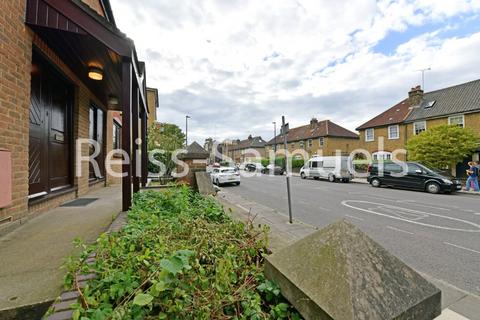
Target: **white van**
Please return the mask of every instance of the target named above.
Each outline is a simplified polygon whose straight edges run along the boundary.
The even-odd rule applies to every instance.
[[[344,182],[348,182],[353,179],[353,175],[351,171],[352,165],[351,158],[347,156],[314,156],[306,162],[304,166],[300,169],[300,175],[302,179],[311,178],[317,179],[322,178],[327,179],[331,182],[341,181]]]

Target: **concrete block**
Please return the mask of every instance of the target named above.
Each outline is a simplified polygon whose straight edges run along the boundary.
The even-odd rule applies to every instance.
[[[280,286],[282,293],[297,309],[305,319],[339,319],[344,320],[365,319],[374,320],[403,319],[430,320],[441,314],[441,293],[439,289],[348,222],[342,221],[328,226],[267,257],[265,269],[266,276]]]

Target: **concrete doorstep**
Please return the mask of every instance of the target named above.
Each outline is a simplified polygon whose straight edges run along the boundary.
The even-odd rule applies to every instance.
[[[40,319],[51,304],[59,295],[63,288],[63,278],[66,270],[60,269],[66,258],[75,252],[72,242],[77,237],[88,243],[95,241],[100,234],[106,230],[113,220],[121,210],[121,192],[120,187],[107,187],[91,192],[81,198],[99,198],[86,206],[74,207],[58,207],[29,220],[23,225],[0,238],[0,303],[0,319],[4,320],[15,319],[27,320],[32,319]]]
[[[243,221],[254,219],[254,225],[267,225],[269,228],[269,247],[274,252],[281,249],[306,236],[316,231],[317,227],[295,220],[293,224],[288,223],[288,217],[282,213],[261,204],[246,199],[222,188],[217,194],[216,198],[233,217]],[[480,320],[480,297],[471,294],[463,290],[453,286],[441,280],[433,278],[425,274],[421,273],[422,276],[439,288],[442,292],[442,314],[434,320]]]

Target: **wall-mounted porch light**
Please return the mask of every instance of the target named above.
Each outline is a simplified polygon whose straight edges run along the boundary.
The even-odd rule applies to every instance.
[[[117,106],[119,104],[119,100],[117,96],[115,95],[109,95],[108,98],[108,104],[112,106]]]
[[[93,66],[90,66],[89,68],[88,77],[94,80],[95,80],[99,81],[103,79],[103,71],[101,68]]]

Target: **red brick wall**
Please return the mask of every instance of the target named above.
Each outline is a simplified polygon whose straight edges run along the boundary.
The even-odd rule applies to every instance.
[[[19,218],[27,213],[28,205],[27,201],[28,191],[28,156],[29,126],[30,83],[32,32],[24,25],[24,17],[26,1],[22,0],[1,0],[0,5],[0,148],[9,150],[12,154],[12,204],[6,208],[0,208],[0,220],[12,216]]]

